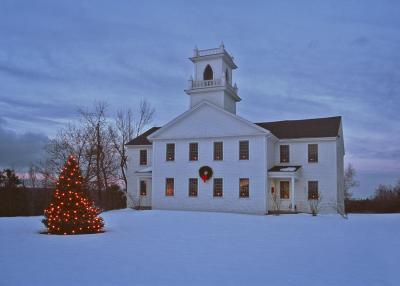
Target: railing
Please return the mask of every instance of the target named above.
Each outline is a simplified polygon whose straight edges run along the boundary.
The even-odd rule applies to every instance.
[[[204,56],[217,54],[222,53],[224,52],[224,48],[223,47],[219,47],[219,48],[210,49],[200,50],[194,50],[198,52],[194,55],[197,56]]]
[[[194,80],[190,79],[188,88],[191,89],[196,89],[212,87],[216,87],[225,86],[234,91],[235,92],[237,92],[237,88],[236,83],[233,87],[230,82],[227,81],[223,78],[218,78],[220,79],[206,80]]]
[[[205,87],[220,86],[222,85],[222,80],[220,79],[214,79],[212,80],[194,81],[192,81],[191,86],[191,88],[201,88]]]

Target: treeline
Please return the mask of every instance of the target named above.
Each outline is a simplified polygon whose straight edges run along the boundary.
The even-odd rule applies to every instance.
[[[36,188],[24,186],[21,179],[17,176],[13,170],[9,169],[0,170],[0,216],[25,216],[42,215],[44,210],[49,204],[53,195],[55,188]],[[126,208],[126,196],[124,191],[122,191],[118,185],[112,185],[106,190],[102,190],[100,196],[98,190],[85,190],[91,199],[95,201],[96,206],[103,210],[109,210]]]
[[[45,146],[45,157],[39,162],[32,163],[28,170],[20,174],[20,179],[11,168],[0,172],[0,216],[31,215],[41,215],[51,199],[60,170],[70,155],[74,155],[77,159],[79,164],[88,195],[100,209],[107,210],[122,208],[126,207],[127,171],[127,153],[126,144],[151,123],[155,110],[147,101],[142,100],[135,111],[128,109],[121,109],[113,116],[109,114],[107,104],[103,102],[97,102],[90,108],[82,108],[78,110],[79,118],[75,121],[67,124],[57,132],[56,136]]]
[[[393,186],[389,185],[381,185],[377,188],[373,197],[366,199],[347,199],[345,202],[346,212],[351,213],[400,213],[400,179],[397,184]]]

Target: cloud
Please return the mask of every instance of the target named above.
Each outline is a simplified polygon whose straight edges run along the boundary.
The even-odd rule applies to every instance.
[[[18,169],[25,168],[31,163],[35,163],[44,158],[44,146],[49,140],[47,136],[43,134],[29,132],[18,134],[15,131],[6,129],[7,121],[0,117],[0,167],[4,168],[8,168],[10,167]]]

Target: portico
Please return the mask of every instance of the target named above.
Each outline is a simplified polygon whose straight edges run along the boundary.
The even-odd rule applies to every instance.
[[[295,183],[299,178],[301,166],[275,166],[268,170],[269,192],[269,211],[273,211],[277,208],[281,211],[291,211],[296,212],[297,210],[296,202]]]

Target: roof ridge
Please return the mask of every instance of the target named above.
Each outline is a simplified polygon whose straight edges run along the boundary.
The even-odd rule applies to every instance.
[[[329,117],[323,117],[313,118],[297,119],[283,120],[273,121],[255,122],[253,123],[255,124],[272,123],[290,122],[299,121],[305,121],[316,120],[329,119],[340,118],[343,116],[331,116]]]

